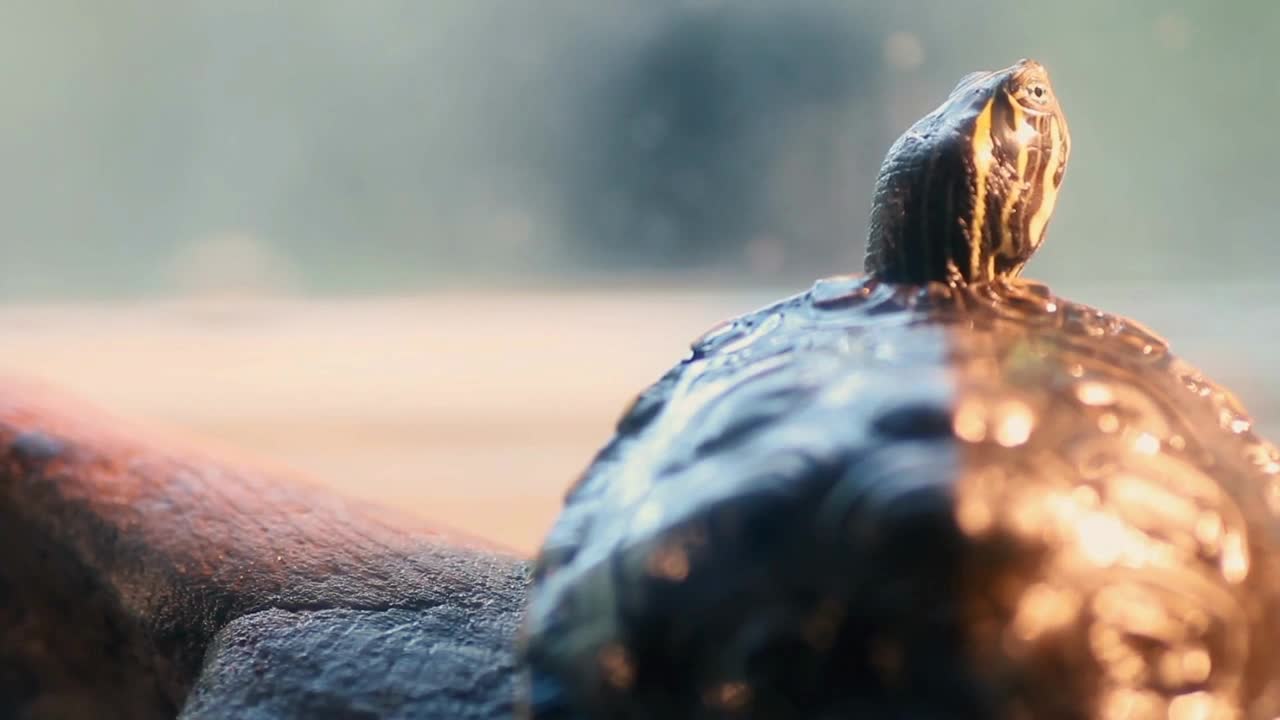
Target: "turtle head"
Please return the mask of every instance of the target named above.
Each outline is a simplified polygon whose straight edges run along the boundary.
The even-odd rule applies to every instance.
[[[1066,121],[1045,68],[1033,60],[1023,60],[1000,71],[971,73],[960,82],[941,106],[917,122],[893,144],[881,168],[870,219],[865,270],[885,281],[915,283],[938,281],[958,284],[1016,277],[1043,240],[1068,161],[1070,142]]]

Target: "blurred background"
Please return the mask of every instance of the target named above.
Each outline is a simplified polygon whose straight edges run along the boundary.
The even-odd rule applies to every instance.
[[[1271,437],[1280,433],[1280,381],[1269,373],[1276,350],[1280,143],[1273,129],[1280,110],[1280,5],[1270,1],[1029,3],[1024,0],[717,0],[539,0],[252,1],[248,0],[6,0],[0,8],[0,372],[48,379],[125,414],[195,431],[290,464],[349,494],[388,503],[531,552],[556,513],[562,491],[585,466],[629,398],[681,357],[689,340],[716,321],[805,288],[818,276],[860,271],[865,221],[877,168],[891,141],[971,70],[1001,68],[1027,55],[1047,64],[1071,124],[1074,154],[1048,241],[1026,273],[1069,297],[1139,318],[1172,341],[1176,351],[1237,391]]]

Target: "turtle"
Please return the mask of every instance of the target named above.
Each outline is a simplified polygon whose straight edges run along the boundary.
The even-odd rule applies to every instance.
[[[1273,718],[1280,714],[1280,451],[1255,433],[1241,400],[1171,351],[1168,341],[1139,322],[1055,295],[1046,285],[1020,276],[1045,236],[1071,150],[1066,117],[1044,66],[1027,58],[1001,70],[971,74],[892,145],[881,167],[869,216],[864,272],[818,279],[809,289],[722,323],[694,342],[681,362],[633,399],[608,442],[566,494],[562,510],[537,556],[519,642],[523,716],[532,720],[770,718],[1038,718]]]

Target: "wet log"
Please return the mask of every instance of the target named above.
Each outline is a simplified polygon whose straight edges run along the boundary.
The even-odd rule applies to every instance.
[[[513,643],[526,591],[528,565],[514,554],[379,508],[347,501],[284,471],[121,420],[43,387],[8,379],[0,381],[0,717],[35,718],[363,718],[406,717],[462,720],[511,717],[514,690]]]

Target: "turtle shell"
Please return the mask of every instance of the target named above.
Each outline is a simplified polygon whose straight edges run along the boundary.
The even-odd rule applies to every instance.
[[[859,276],[819,280],[812,289],[721,325],[694,343],[686,358],[634,401],[609,442],[571,491],[537,561],[521,648],[526,680],[525,712],[531,718],[1273,718],[1280,710],[1280,580],[1274,560],[1280,536],[1280,452],[1254,434],[1242,405],[1138,323],[1055,297],[1045,286],[1024,281],[963,287],[890,285]]]

